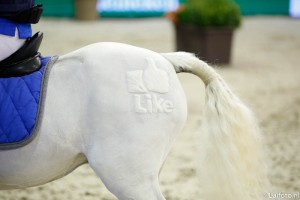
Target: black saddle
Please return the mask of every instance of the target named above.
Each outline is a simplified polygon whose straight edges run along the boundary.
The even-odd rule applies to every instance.
[[[43,33],[39,32],[32,37],[27,39],[24,45],[18,50],[10,56],[0,62],[0,78],[18,77],[32,73],[40,69],[41,65],[40,57],[40,53],[38,51],[39,48],[43,38]]]

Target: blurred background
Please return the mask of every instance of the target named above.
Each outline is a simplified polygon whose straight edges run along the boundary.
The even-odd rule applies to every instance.
[[[218,64],[219,58],[215,58],[211,63],[231,87],[255,113],[262,130],[266,155],[266,161],[269,165],[269,178],[272,186],[264,193],[277,192],[296,194],[300,192],[300,18],[300,0],[236,0],[240,15],[240,21],[233,34],[230,61]],[[125,43],[138,46],[159,52],[169,52],[178,50],[178,40],[177,25],[181,23],[182,18],[178,17],[181,10],[188,7],[189,1],[167,0],[37,0],[36,3],[42,3],[44,7],[43,17],[37,25],[33,25],[34,32],[41,31],[45,34],[40,51],[44,55],[62,55],[92,43],[108,41]],[[160,175],[161,188],[167,200],[198,200],[200,186],[197,181],[198,155],[198,141],[202,140],[200,130],[204,99],[203,95],[204,89],[203,82],[192,75],[180,74],[179,77],[187,97],[189,113],[186,126],[173,147]],[[110,194],[88,165],[80,167],[68,176],[45,185],[23,190],[0,191],[0,200],[70,200],[116,200],[114,196]],[[217,52],[223,45],[216,44],[216,50],[212,52]],[[206,10],[212,11],[216,7],[210,7]],[[193,0],[193,2],[200,2],[205,0]],[[184,38],[193,38],[188,34]],[[194,21],[193,17],[187,17]]]
[[[44,11],[43,16],[54,17],[75,17],[75,5],[79,2],[84,2],[84,4],[87,4],[96,2],[97,6],[96,7],[99,14],[103,17],[116,17],[123,16],[121,17],[155,16],[161,16],[167,11],[177,9],[178,5],[186,3],[187,0],[97,0],[38,0],[35,2],[44,4]],[[270,1],[266,0],[236,0],[241,9],[242,14],[246,15],[267,14],[283,15],[300,16],[300,9],[299,0],[274,0]]]

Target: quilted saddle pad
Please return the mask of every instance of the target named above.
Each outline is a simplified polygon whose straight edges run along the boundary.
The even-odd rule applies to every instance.
[[[57,58],[58,57],[43,57],[41,59],[42,67],[37,71],[31,74],[19,77],[7,78],[0,78],[0,149],[8,149],[20,147],[30,142],[34,138],[40,115],[40,111],[43,103],[43,98],[42,97],[45,80],[49,70]]]

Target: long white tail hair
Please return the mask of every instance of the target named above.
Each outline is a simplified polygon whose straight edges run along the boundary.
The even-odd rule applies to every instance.
[[[164,53],[163,56],[172,63],[177,73],[184,72],[192,73],[202,79],[206,86],[206,103],[203,122],[203,132],[201,136],[201,164],[199,173],[200,175],[201,191],[202,197],[198,199],[209,200],[253,200],[262,199],[264,190],[267,183],[266,168],[262,151],[262,141],[260,132],[256,121],[252,113],[229,88],[219,74],[206,63],[196,58],[193,54],[182,52]]]

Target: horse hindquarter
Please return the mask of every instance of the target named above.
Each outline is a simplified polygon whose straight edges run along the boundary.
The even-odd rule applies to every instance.
[[[85,88],[89,96],[86,115],[88,119],[86,122],[89,133],[84,135],[86,156],[90,165],[101,178],[109,190],[120,199],[127,199],[126,197],[131,196],[135,199],[145,199],[145,195],[150,199],[163,199],[158,184],[158,173],[176,136],[182,129],[186,119],[187,112],[185,96],[173,67],[169,62],[160,55],[151,51],[126,45],[107,43],[88,46],[83,61],[92,88]]]

